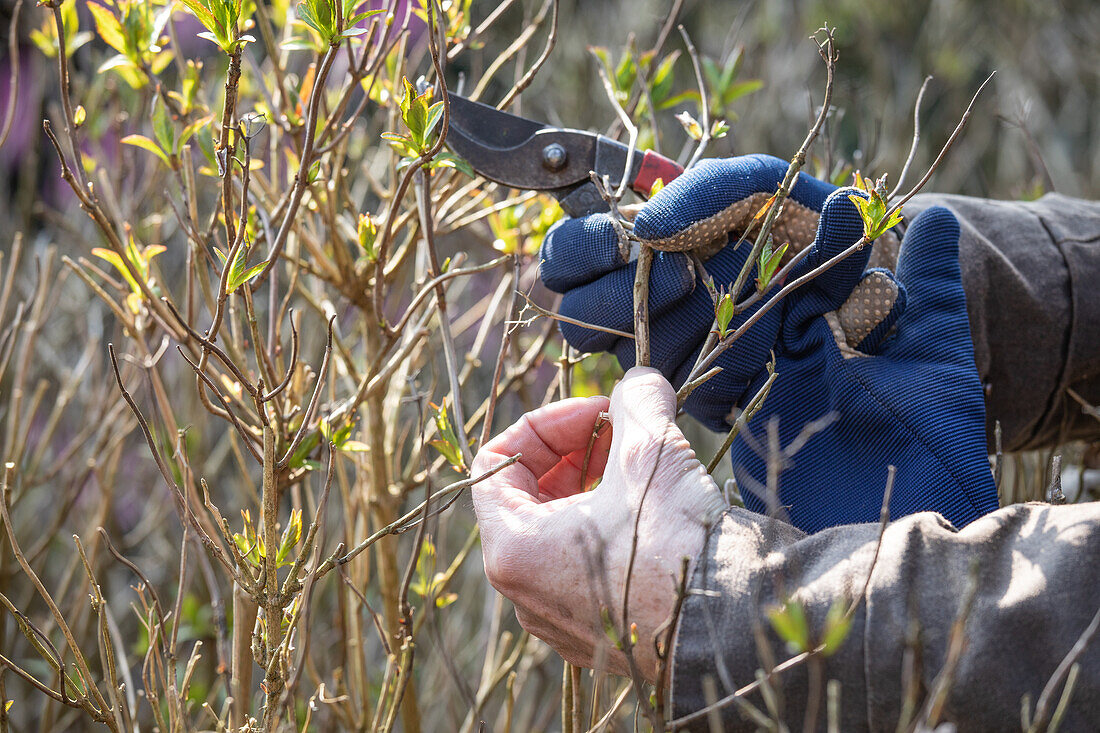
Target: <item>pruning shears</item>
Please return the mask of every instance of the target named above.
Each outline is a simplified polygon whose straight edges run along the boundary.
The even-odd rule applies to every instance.
[[[612,186],[620,185],[625,175],[629,187],[643,197],[648,197],[657,179],[666,184],[685,170],[679,164],[654,152],[638,150],[631,156],[628,146],[600,134],[552,126],[498,110],[490,106],[449,92],[449,126],[446,141],[454,153],[466,160],[480,176],[511,188],[544,191],[554,196],[567,216],[576,217],[610,210],[589,174],[593,172],[600,178],[607,176]]]

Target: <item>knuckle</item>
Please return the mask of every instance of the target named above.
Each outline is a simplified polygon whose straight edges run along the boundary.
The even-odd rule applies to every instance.
[[[624,440],[620,450],[621,469],[628,478],[635,479],[651,475],[663,456],[667,459],[667,453],[671,447],[669,437],[663,432],[643,432],[634,435]]]

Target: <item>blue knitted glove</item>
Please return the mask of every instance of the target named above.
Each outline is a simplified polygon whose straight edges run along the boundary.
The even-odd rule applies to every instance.
[[[777,356],[777,378],[762,408],[732,447],[734,471],[747,507],[759,512],[783,507],[793,525],[810,532],[841,524],[878,521],[889,464],[898,468],[889,510],[892,519],[924,510],[937,511],[958,528],[999,507],[986,452],[983,394],[975,364],[958,258],[959,223],[947,209],[931,207],[913,220],[902,243],[897,275],[904,288],[886,271],[870,269],[840,313],[812,292],[787,300]],[[836,419],[790,456],[782,457],[776,494],[769,503],[765,486],[768,424],[776,419],[780,446],[789,447],[806,425],[831,413]],[[887,335],[888,326],[872,327],[886,311],[897,317],[895,333]],[[851,324],[867,326],[853,342]],[[863,313],[844,313],[854,306]],[[760,374],[752,388],[764,383]]]
[[[623,261],[609,215],[600,214],[563,221],[549,232],[542,247],[540,275],[547,288],[563,294],[561,314],[588,323],[633,332],[632,288],[637,265]],[[729,222],[739,217],[746,224],[776,190],[786,172],[789,163],[768,155],[749,156],[705,161],[667,185],[641,208],[634,221],[634,232],[641,238],[652,240],[670,238],[704,222]],[[715,319],[713,302],[702,282],[692,278],[685,254],[656,252],[650,278],[651,363],[677,387],[686,380]],[[749,382],[763,367],[775,345],[781,323],[781,308],[773,308],[715,362],[723,371],[692,393],[684,409],[713,430],[727,430],[730,409],[744,400]],[[852,244],[862,234],[862,225],[847,218],[834,225],[825,200],[836,187],[803,174],[798,177],[774,233],[776,244],[799,239],[809,242],[817,226],[817,246],[834,253]],[[571,346],[583,352],[612,351],[625,370],[634,365],[635,347],[632,340],[562,322],[561,331]],[[704,263],[717,287],[731,287],[753,245],[748,240],[736,248],[728,245]],[[838,307],[853,287],[863,267],[856,270],[839,266],[808,286]],[[754,313],[759,304],[736,317],[730,327],[735,328]],[[750,294],[755,286],[754,273],[739,300]],[[813,221],[824,208],[819,225]]]

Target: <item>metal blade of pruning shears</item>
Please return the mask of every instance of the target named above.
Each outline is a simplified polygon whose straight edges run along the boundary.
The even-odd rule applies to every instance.
[[[684,169],[673,161],[650,151],[637,151],[631,156],[628,146],[605,136],[590,132],[556,127],[500,111],[490,106],[449,92],[450,119],[446,142],[455,153],[465,159],[480,176],[511,188],[545,191],[556,198],[567,215],[576,217],[609,210],[590,177],[590,171],[601,177],[608,176],[611,186],[618,186],[625,179],[636,193],[648,197],[657,178],[667,183],[682,173]]]

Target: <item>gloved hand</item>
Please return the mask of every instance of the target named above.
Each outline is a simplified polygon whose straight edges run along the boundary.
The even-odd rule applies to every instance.
[[[667,185],[641,208],[634,221],[634,234],[649,240],[668,239],[695,227],[733,232],[733,242],[776,189],[787,171],[788,162],[770,156],[754,155],[705,161]],[[609,215],[598,214],[583,218],[564,220],[548,233],[542,248],[540,275],[547,287],[564,295],[560,313],[577,320],[632,333],[633,329],[632,291],[636,265],[624,263]],[[713,302],[702,282],[692,277],[685,254],[657,251],[650,275],[651,366],[661,371],[677,388],[686,380],[715,319]],[[768,360],[781,327],[781,309],[773,308],[716,361],[723,371],[693,392],[684,409],[713,430],[728,430],[727,416],[735,405],[743,405],[749,383]],[[862,233],[862,224],[847,217],[837,223],[830,215],[833,202],[852,208],[845,192],[826,202],[835,187],[800,173],[773,231],[775,246],[790,241],[792,254],[814,241],[825,259],[856,241]],[[561,331],[570,345],[583,352],[612,351],[625,370],[634,365],[635,347],[632,340],[562,322]],[[804,288],[818,293],[836,308],[844,301],[867,260],[850,259]],[[752,248],[752,236],[738,247],[726,246],[704,263],[717,287],[731,287]],[[761,303],[734,318],[731,329],[746,321]],[[749,279],[739,301],[754,290],[755,274]]]
[[[901,246],[896,278],[885,270],[869,270],[839,313],[830,301],[811,291],[786,301],[778,347],[775,381],[768,397],[731,449],[734,471],[747,507],[759,512],[782,507],[791,523],[808,533],[841,524],[878,521],[889,464],[898,468],[889,510],[892,519],[924,510],[937,511],[958,528],[999,507],[986,452],[983,392],[976,369],[958,257],[959,223],[948,210],[935,206],[912,220]],[[836,419],[784,461],[771,502],[766,488],[769,421],[777,420],[779,446],[787,448],[807,425],[832,413]],[[762,386],[764,375],[759,375],[750,389]],[[889,324],[896,321],[896,333],[888,334]]]

